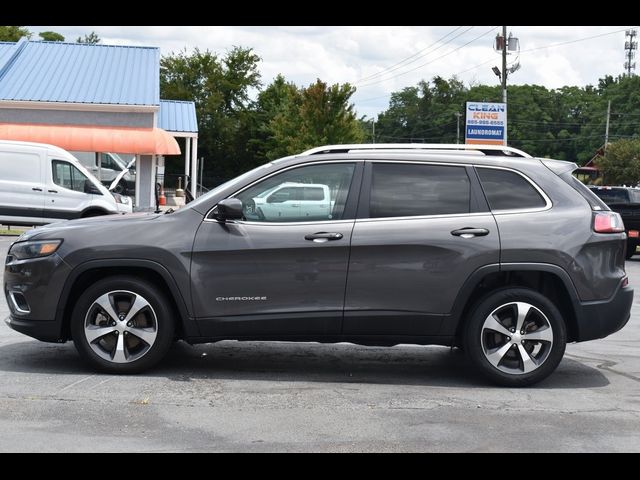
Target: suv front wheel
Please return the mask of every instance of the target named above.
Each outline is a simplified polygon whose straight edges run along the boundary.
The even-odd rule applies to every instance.
[[[558,365],[564,354],[566,343],[566,328],[561,314],[555,305],[543,295],[533,290],[522,288],[506,288],[491,293],[483,299],[473,308],[464,333],[464,343],[466,352],[473,363],[485,377],[497,384],[514,387],[531,385],[540,381],[552,373]]]
[[[75,346],[82,357],[101,370],[110,373],[136,373],[152,367],[162,359],[172,344],[175,327],[171,307],[156,286],[139,278],[127,276],[116,276],[107,278],[97,282],[82,293],[73,310],[71,321],[71,332]]]

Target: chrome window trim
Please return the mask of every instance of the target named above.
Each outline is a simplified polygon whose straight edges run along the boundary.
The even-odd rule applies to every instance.
[[[462,213],[452,214],[441,214],[429,215],[411,216],[389,217],[384,217],[366,218],[356,219],[356,223],[364,223],[378,221],[388,221],[409,220],[413,220],[445,218],[469,217],[492,216],[490,211],[485,212]]]
[[[544,191],[532,180],[526,175],[519,171],[512,168],[497,166],[473,165],[473,167],[477,169],[482,168],[487,169],[506,170],[517,174],[524,178],[541,196],[545,202],[545,207],[527,208],[501,209],[492,210],[489,204],[490,212],[496,215],[516,214],[525,213],[533,213],[547,211],[553,207],[553,203]],[[479,177],[480,183],[482,187],[482,180]],[[488,198],[486,203],[489,203]]]
[[[264,180],[276,175],[296,168],[325,164],[352,163],[364,162],[364,159],[336,159],[338,160],[312,161],[290,166],[282,169],[260,178],[224,198],[232,198]],[[328,220],[303,222],[260,222],[236,220],[226,221],[225,223],[254,225],[307,225],[342,222],[348,222],[353,223],[356,219],[340,219],[336,220],[326,219]],[[217,203],[207,212],[203,221],[219,223],[219,221],[211,217],[213,210],[217,207]]]

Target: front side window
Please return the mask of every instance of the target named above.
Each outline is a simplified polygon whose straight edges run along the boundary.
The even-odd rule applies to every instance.
[[[464,167],[431,165],[409,164],[377,163],[373,165],[369,217],[374,218],[456,214],[469,213],[470,209],[470,184],[468,176]]]
[[[52,160],[53,178],[53,182],[57,185],[67,189],[80,192],[84,192],[85,188],[85,182],[89,180],[81,171],[71,164],[65,161],[57,160]]]
[[[520,175],[514,172],[507,170],[488,168],[476,168],[479,175],[484,192],[492,210],[502,210],[544,208],[547,203],[533,185]]]
[[[346,202],[355,167],[355,163],[336,163],[300,167],[277,174],[262,181],[237,194],[236,197],[242,201],[246,221],[272,222],[293,222],[338,220],[343,219]]]

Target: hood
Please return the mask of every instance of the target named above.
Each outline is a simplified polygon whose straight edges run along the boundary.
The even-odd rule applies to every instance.
[[[66,234],[75,229],[82,229],[86,227],[105,226],[111,224],[116,224],[113,226],[124,226],[128,223],[136,223],[148,221],[152,221],[162,216],[162,214],[143,212],[123,215],[119,214],[108,215],[56,222],[29,230],[20,236],[16,241],[23,241],[31,239],[35,239],[41,236],[45,236],[50,238],[57,233]]]

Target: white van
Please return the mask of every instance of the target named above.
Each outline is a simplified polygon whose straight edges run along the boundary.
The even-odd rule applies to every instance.
[[[27,142],[11,141],[0,141],[0,223],[12,225],[40,225],[61,220],[115,213],[130,213],[132,209],[131,198],[111,193],[75,158],[65,150],[51,145]]]

